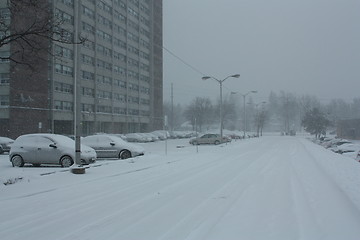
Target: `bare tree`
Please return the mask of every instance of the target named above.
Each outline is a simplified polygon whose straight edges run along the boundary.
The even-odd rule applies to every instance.
[[[84,42],[85,38],[78,36],[74,36],[72,27],[66,28],[67,24],[64,24],[68,21],[72,21],[70,25],[73,24],[73,19],[64,18],[64,13],[60,12],[53,13],[50,3],[46,0],[7,0],[8,9],[4,9],[0,17],[0,48],[10,45],[12,50],[7,55],[1,54],[0,59],[4,61],[9,61],[16,64],[20,64],[28,66],[32,70],[36,70],[36,61],[48,61],[49,55],[54,55],[51,50],[52,42],[56,42],[66,44],[79,44]]]
[[[192,102],[187,108],[184,113],[187,120],[189,120],[193,126],[193,128],[195,127],[195,122],[200,132],[202,131],[202,126],[207,123],[210,123],[212,118],[213,111],[213,107],[210,100],[211,99],[198,97],[197,98],[192,101]],[[193,129],[196,130],[197,131],[198,129]]]
[[[280,101],[281,107],[280,116],[282,117],[283,123],[283,129],[288,135],[290,132],[290,130],[294,130],[296,120],[299,114],[298,107],[298,102],[296,97],[294,94],[288,93],[281,91],[280,94]]]
[[[170,102],[164,102],[163,107],[164,115],[168,116],[169,125],[170,129],[176,130],[174,129],[179,129],[181,125],[184,121],[183,113],[183,109],[180,103],[172,107]],[[173,126],[171,124],[172,122]],[[171,110],[173,109],[174,111]]]
[[[262,109],[256,113],[255,119],[255,123],[257,132],[257,137],[262,136],[264,126],[267,119],[267,115],[268,115],[264,108],[262,106]]]
[[[235,99],[230,97],[227,98],[225,97],[222,102],[222,116],[224,124],[224,128],[229,128],[234,129],[236,125],[237,113],[236,115]],[[220,108],[220,100],[218,100],[216,107],[216,112],[219,112]]]

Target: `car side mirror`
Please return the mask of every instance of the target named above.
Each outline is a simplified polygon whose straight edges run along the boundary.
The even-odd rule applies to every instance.
[[[50,144],[49,147],[56,148],[57,148],[56,144]]]
[[[116,144],[113,142],[111,142],[110,145],[113,146]]]

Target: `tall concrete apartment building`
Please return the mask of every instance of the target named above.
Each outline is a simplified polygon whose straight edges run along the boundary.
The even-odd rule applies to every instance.
[[[38,132],[49,132],[63,134],[74,134],[75,111],[81,111],[81,129],[83,135],[99,132],[114,133],[143,132],[162,128],[163,123],[162,102],[163,71],[162,42],[162,0],[50,0],[51,8],[48,12],[64,19],[64,28],[72,30],[75,35],[81,34],[87,38],[84,44],[64,44],[56,42],[51,43],[53,54],[46,56],[50,61],[40,66],[41,71],[29,74],[28,70],[24,70],[21,65],[14,65],[9,61],[0,61],[0,136],[16,137],[22,134]],[[10,46],[0,47],[0,56],[10,55],[14,49]],[[0,1],[0,9],[2,16],[7,16],[6,1]],[[75,98],[81,102],[76,105]]]

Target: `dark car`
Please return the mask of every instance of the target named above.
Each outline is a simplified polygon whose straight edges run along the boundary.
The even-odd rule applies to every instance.
[[[11,144],[13,144],[14,140],[6,137],[0,137],[0,154],[4,153],[5,152],[9,152],[11,147]]]
[[[219,145],[217,144],[228,142],[232,140],[226,137],[220,138],[222,137],[218,134],[205,134],[200,137],[194,138],[189,141],[189,143],[194,145],[207,144],[212,144]]]

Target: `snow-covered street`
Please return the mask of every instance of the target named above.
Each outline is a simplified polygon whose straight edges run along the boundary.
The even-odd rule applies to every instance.
[[[36,168],[32,167],[12,168],[7,155],[0,155],[0,180],[4,182],[11,179],[21,178],[17,183],[0,186],[0,235],[3,240],[27,239],[46,240],[104,239],[109,240],[153,240],[168,239],[207,240],[272,239],[276,240],[305,239],[337,239],[360,240],[360,164],[352,159],[332,152],[321,147],[304,138],[272,136],[262,138],[242,140],[216,146],[202,146],[196,147],[188,144],[188,139],[180,140],[169,140],[167,144],[167,154],[165,154],[165,142],[157,142],[143,145],[146,150],[146,155],[125,161],[119,160],[100,160],[89,168],[84,175],[75,175],[61,168],[48,167]]]

